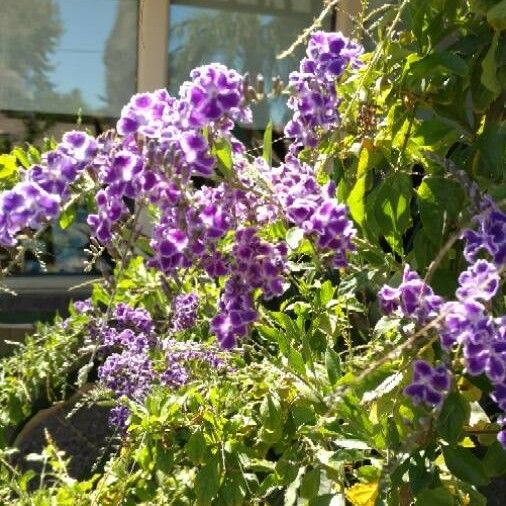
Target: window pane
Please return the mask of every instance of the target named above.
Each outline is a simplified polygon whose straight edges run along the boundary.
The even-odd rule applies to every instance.
[[[290,46],[303,29],[309,26],[322,9],[324,2],[312,0],[172,0],[170,5],[169,56],[169,89],[172,94],[176,94],[181,83],[188,78],[190,70],[196,66],[213,62],[219,62],[254,76],[260,73],[264,76],[266,91],[269,91],[272,77],[279,76],[286,82],[290,71],[295,70],[304,53],[303,45],[299,46],[290,57],[280,60],[276,60],[276,55]],[[283,99],[278,99],[269,103],[263,102],[255,107],[253,129],[263,129],[270,118],[279,126],[287,121],[288,113]]]
[[[25,111],[77,115],[78,111],[85,115],[104,116],[117,116],[121,107],[136,90],[137,32],[138,0],[1,0],[0,37],[0,111]]]

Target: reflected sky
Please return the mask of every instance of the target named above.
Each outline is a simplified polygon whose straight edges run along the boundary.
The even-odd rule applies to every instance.
[[[252,77],[260,73],[265,77],[265,89],[269,91],[272,76],[279,76],[286,83],[290,72],[296,69],[300,60],[304,54],[304,48],[299,46],[292,56],[278,61],[275,56],[290,45],[301,31],[311,23],[314,17],[321,10],[321,2],[294,2],[294,12],[284,11],[257,0],[250,0],[250,10],[242,10],[238,4],[235,9],[229,4],[227,9],[203,7],[206,3],[201,0],[183,2],[171,3],[169,17],[169,66],[168,85],[171,93],[176,95],[182,82],[188,79],[190,70],[197,66],[214,62],[222,63],[241,72],[249,72]],[[279,127],[288,120],[288,112],[284,98],[258,104],[254,108],[254,121],[253,128],[262,130],[270,119]]]
[[[105,71],[103,59],[104,48],[115,20],[118,0],[57,0],[61,23],[64,30],[60,38],[60,43],[56,52],[50,56],[50,61],[54,68],[50,75],[56,92],[67,93],[76,88],[81,89],[82,97],[91,108],[98,109],[104,105],[101,99],[105,94]]]
[[[2,14],[0,21],[0,109],[7,110],[36,111],[75,115],[81,107],[83,113],[101,116],[118,115],[120,106],[136,89],[137,35],[138,0],[2,0]]]

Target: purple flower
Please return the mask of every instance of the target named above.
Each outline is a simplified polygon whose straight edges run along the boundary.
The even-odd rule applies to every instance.
[[[270,168],[260,161],[256,162],[257,169],[271,182],[275,192],[275,196],[279,201],[281,215],[303,230],[306,235],[314,239],[319,251],[333,253],[332,263],[336,267],[343,267],[347,264],[346,259],[347,253],[354,250],[353,241],[356,231],[348,217],[346,207],[335,200],[335,188],[332,184],[322,188],[317,182],[314,172],[309,166],[301,162],[292,155],[287,155],[284,164],[277,168]],[[272,213],[272,207],[265,206],[261,212]]]
[[[0,244],[7,246],[13,246],[17,243],[16,234],[26,228],[38,229],[46,222],[58,216],[60,209],[61,200],[60,195],[48,192],[35,182],[27,182],[19,182],[10,190],[3,192],[0,196]]]
[[[193,293],[181,294],[173,298],[171,306],[172,310],[171,328],[172,332],[178,332],[192,328],[196,323],[199,300],[197,295]]]
[[[390,315],[395,312],[400,308],[400,289],[393,288],[388,285],[384,285],[378,293],[378,297],[379,303],[381,309],[386,315]]]
[[[339,104],[335,86],[337,80],[343,73],[347,65],[356,65],[357,59],[363,50],[361,46],[350,41],[340,33],[329,33],[318,31],[312,34],[309,40],[307,50],[307,57],[301,61],[299,71],[290,73],[289,84],[293,91],[293,95],[288,99],[288,107],[294,111],[293,118],[287,123],[284,134],[295,139],[298,144],[314,148],[318,144],[321,134],[338,125],[339,118],[337,108]]]
[[[444,397],[450,386],[450,373],[442,364],[434,368],[424,360],[416,360],[413,365],[413,376],[412,383],[404,389],[404,393],[412,398],[413,402],[416,404],[424,403],[430,406],[436,406],[440,405]]]
[[[90,163],[97,153],[98,149],[98,145],[96,139],[81,131],[69,131],[63,135],[61,143],[57,146],[57,151],[64,154],[73,159],[77,166],[77,170],[81,170],[85,168],[86,165]]]
[[[150,359],[144,353],[140,353],[128,351],[124,351],[120,353],[114,353],[108,356],[103,365],[99,367],[98,374],[100,382],[112,390],[117,398],[124,396],[134,400],[142,401],[151,387],[154,377],[154,373]]]
[[[122,329],[127,328],[133,329],[134,331],[141,332],[148,334],[152,333],[154,330],[154,324],[151,316],[149,312],[142,308],[133,308],[124,303],[118,303],[113,310],[112,316],[116,322],[118,328]]]
[[[506,264],[506,214],[500,210],[488,195],[484,200],[482,205],[483,209],[482,213],[474,219],[477,225],[477,230],[468,229],[464,231],[463,238],[467,241],[464,250],[464,255],[468,262],[474,262],[480,250],[484,249],[492,258],[494,263],[497,267],[501,267]]]
[[[185,119],[192,128],[199,128],[212,123],[220,123],[228,125],[228,119],[250,122],[251,112],[244,104],[244,89],[243,79],[237,72],[217,63],[209,64],[192,70],[190,74],[192,82],[186,82],[181,86],[180,93],[181,99],[185,104]]]
[[[502,447],[506,449],[506,430],[504,429],[498,433],[497,438]]]
[[[126,406],[118,405],[111,409],[109,416],[109,424],[118,428],[120,432],[124,432],[126,428],[128,418],[130,414],[129,410]]]
[[[258,314],[254,307],[251,287],[244,283],[237,274],[227,280],[224,291],[220,297],[219,306],[219,313],[211,320],[211,329],[216,335],[220,345],[224,349],[232,349],[236,344],[237,338],[244,337],[247,335],[251,324],[257,319]]]
[[[192,369],[196,366],[203,365],[216,371],[225,368],[225,362],[221,359],[211,350],[202,348],[195,343],[189,342],[185,342],[181,350],[183,344],[168,338],[163,344],[166,355],[167,368],[160,376],[161,383],[172,388],[176,388],[185,385],[190,381],[192,374]]]
[[[470,299],[487,301],[491,300],[498,290],[500,279],[497,269],[493,264],[484,260],[478,260],[459,276],[459,287],[456,292],[457,298],[462,301]]]
[[[73,304],[74,309],[78,312],[78,313],[83,314],[91,313],[93,310],[93,305],[92,301],[89,297],[88,299],[75,301]]]
[[[416,272],[411,270],[408,264],[404,270],[402,282],[397,289],[384,285],[378,294],[380,306],[386,314],[390,314],[394,312],[399,312],[402,316],[412,319],[419,324],[423,325],[438,316],[443,303],[443,299],[433,293],[433,291],[419,276]]]

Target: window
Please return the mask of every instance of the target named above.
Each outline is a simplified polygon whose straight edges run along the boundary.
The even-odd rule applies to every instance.
[[[81,126],[96,134],[112,125],[121,108],[137,89],[138,0],[0,0],[1,11],[0,26],[0,152],[8,151],[14,144],[39,141],[45,136],[53,136],[58,139],[64,131],[77,127],[78,117]],[[63,231],[56,225],[50,226],[35,246],[36,255],[30,253],[26,255],[21,273],[34,274],[42,272],[44,263],[48,273],[82,273],[88,236],[84,210],[79,210],[75,224],[70,229]]]
[[[310,24],[323,6],[323,0],[0,0],[0,153],[7,152],[15,145],[27,142],[39,144],[46,135],[60,139],[63,132],[75,128],[85,128],[95,135],[114,125],[122,107],[135,91],[149,91],[166,86],[175,94],[193,67],[216,61],[250,74],[253,80],[259,72],[264,76],[266,92],[270,90],[271,77],[278,76],[286,83],[289,72],[295,69],[304,50],[301,45],[289,59],[277,60],[275,56],[290,45],[301,31]],[[20,316],[25,306],[46,311],[48,307],[64,309],[69,297],[68,288],[81,282],[76,275],[83,272],[84,252],[89,237],[83,209],[71,228],[63,231],[56,225],[49,227],[36,246],[39,255],[27,254],[19,277],[13,277],[7,282],[24,297],[12,298],[0,297],[0,318]],[[256,106],[253,130],[262,130],[271,118],[279,132],[289,115],[283,99],[263,102]],[[40,258],[44,261],[51,276],[32,276],[42,272]],[[357,8],[358,0],[341,0],[340,9],[349,4]],[[337,19],[342,30],[348,18],[338,14]],[[329,18],[323,28],[329,29],[333,24]],[[43,298],[46,305],[32,302]],[[14,299],[20,303],[14,311]],[[58,304],[54,297],[63,298]]]
[[[2,83],[0,90],[0,110],[77,116],[78,113],[100,117],[117,115],[119,107],[136,91],[137,17],[138,0],[1,0],[2,14],[0,18],[0,76]]]
[[[309,26],[322,9],[322,0],[171,0],[170,5],[169,21],[170,25],[169,32],[168,86],[171,93],[176,94],[181,83],[188,79],[190,70],[197,66],[214,62],[219,62],[243,72],[248,72],[254,82],[258,74],[262,74],[266,93],[270,91],[272,78],[278,76],[286,83],[290,72],[296,69],[305,49],[301,44],[290,57],[279,60],[275,56],[289,47],[305,27]],[[270,118],[278,128],[288,120],[288,113],[283,98],[270,101],[263,101],[255,106],[253,129],[263,129]],[[327,21],[327,27],[331,24]]]

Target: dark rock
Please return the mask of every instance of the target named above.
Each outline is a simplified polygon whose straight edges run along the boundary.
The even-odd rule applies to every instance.
[[[19,451],[14,462],[21,471],[32,469],[39,474],[42,465],[38,462],[27,461],[25,457],[31,453],[41,453],[47,443],[46,430],[58,449],[65,452],[65,458],[70,460],[68,467],[69,474],[74,478],[81,480],[91,477],[95,465],[108,456],[108,449],[113,444],[114,432],[108,424],[110,408],[97,405],[83,406],[76,410],[76,403],[80,401],[85,390],[89,390],[92,387],[88,385],[67,401],[58,403],[49,408],[41,410],[34,415],[25,425],[15,440],[14,445]]]

